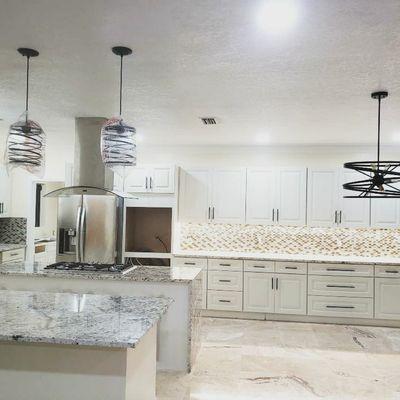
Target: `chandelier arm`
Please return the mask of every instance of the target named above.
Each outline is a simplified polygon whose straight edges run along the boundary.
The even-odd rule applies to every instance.
[[[400,189],[395,187],[396,186],[393,186],[389,184],[385,183],[385,185],[393,189],[397,192],[400,192]]]

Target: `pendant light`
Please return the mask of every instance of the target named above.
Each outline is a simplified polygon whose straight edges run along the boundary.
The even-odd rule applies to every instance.
[[[136,165],[136,146],[134,136],[136,132],[135,128],[128,125],[122,120],[122,101],[123,79],[123,57],[132,54],[132,49],[125,47],[118,46],[112,48],[112,52],[116,55],[120,57],[120,73],[119,96],[119,116],[110,118],[103,126],[101,132],[101,151],[103,163],[116,172],[121,173],[120,168],[124,172],[124,167]]]
[[[9,129],[6,148],[6,165],[9,172],[14,168],[21,167],[34,174],[42,176],[44,172],[45,162],[45,133],[38,123],[29,119],[29,87],[30,59],[39,55],[38,51],[28,48],[19,48],[18,51],[22,56],[26,57],[26,88],[25,111],[20,117],[18,121],[11,125]]]
[[[400,166],[400,161],[381,161],[380,150],[381,115],[381,100],[388,96],[388,92],[384,91],[379,91],[371,93],[371,97],[378,100],[378,120],[377,129],[378,133],[377,148],[377,160],[372,161],[349,162],[344,164],[344,168],[358,172],[366,177],[362,180],[346,183],[343,186],[344,189],[359,193],[352,195],[345,195],[344,198],[400,198],[400,191],[398,183],[400,183],[400,172],[398,169]]]

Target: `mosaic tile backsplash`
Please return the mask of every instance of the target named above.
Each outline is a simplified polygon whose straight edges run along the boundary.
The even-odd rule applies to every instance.
[[[27,226],[27,222],[26,218],[16,218],[10,217],[8,218],[0,218],[0,243],[9,244],[26,244]]]
[[[302,254],[313,255],[381,257],[379,256],[400,257],[400,229],[347,228],[325,228],[253,225],[225,224],[187,223],[180,226],[180,250],[188,250],[250,252],[255,252],[283,254]]]

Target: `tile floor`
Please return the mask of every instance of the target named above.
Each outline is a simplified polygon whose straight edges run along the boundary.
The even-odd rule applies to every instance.
[[[299,323],[204,318],[202,333],[202,347],[192,372],[188,374],[162,372],[157,375],[157,400],[278,400],[317,399],[342,400],[400,400],[400,329]]]

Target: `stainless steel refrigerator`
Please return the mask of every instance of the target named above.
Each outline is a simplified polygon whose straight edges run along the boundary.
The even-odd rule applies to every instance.
[[[108,263],[120,263],[122,258],[121,237],[123,200],[117,196],[99,195],[92,195],[72,195],[65,197],[59,197],[58,202],[57,252],[56,261]]]

